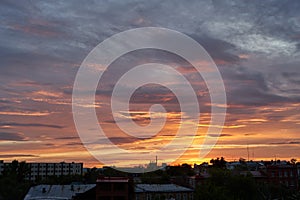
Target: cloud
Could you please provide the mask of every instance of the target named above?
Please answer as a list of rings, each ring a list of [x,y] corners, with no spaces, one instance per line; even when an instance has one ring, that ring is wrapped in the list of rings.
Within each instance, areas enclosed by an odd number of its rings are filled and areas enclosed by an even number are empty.
[[[27,141],[28,139],[29,138],[25,137],[23,133],[19,133],[5,132],[0,132],[0,140],[18,141]]]
[[[300,141],[283,141],[281,142],[272,142],[269,144],[281,145],[285,145],[289,144],[293,145],[294,144],[299,145],[300,143]]]
[[[40,157],[38,155],[28,154],[6,154],[4,155],[0,155],[0,158],[4,159],[9,158],[36,158]]]
[[[57,151],[64,151],[63,145],[73,146],[80,145],[77,136],[71,136],[74,130],[71,112],[71,104],[72,86],[79,66],[88,53],[100,42],[116,33],[133,28],[149,26],[170,28],[184,33],[200,43],[211,56],[219,68],[225,84],[228,103],[227,119],[222,139],[236,139],[235,143],[242,143],[243,138],[236,138],[237,133],[254,138],[254,143],[261,143],[264,138],[259,132],[270,133],[287,130],[286,134],[276,134],[280,138],[292,137],[299,132],[298,105],[300,98],[300,82],[299,63],[300,50],[299,34],[300,22],[299,17],[300,3],[296,1],[263,1],[255,0],[250,3],[243,1],[182,1],[138,1],[134,0],[116,1],[100,1],[84,4],[75,0],[75,2],[63,2],[57,3],[41,1],[21,4],[10,1],[1,1],[0,6],[1,19],[0,42],[0,113],[1,119],[0,128],[6,131],[0,133],[0,140],[18,141],[22,143],[29,138],[35,139],[43,129],[42,134],[59,141]],[[109,128],[115,123],[107,110],[110,106],[110,99],[115,83],[123,74],[134,66],[151,62],[156,62],[172,66],[185,76],[197,90],[201,114],[210,114],[210,95],[204,82],[191,66],[181,58],[166,52],[147,49],[129,53],[116,60],[103,75],[96,92],[97,113]],[[177,99],[168,88],[151,85],[143,87],[136,91],[130,105],[136,110],[144,112],[149,104],[163,104],[169,112],[180,113]],[[110,140],[119,145],[129,145],[138,141],[131,138],[121,137],[114,137]],[[147,112],[134,114],[126,113],[137,120],[148,120]],[[35,148],[51,147],[52,143],[43,139]],[[17,152],[25,151],[23,147],[12,143],[9,147]],[[158,141],[151,140],[133,148],[141,149]],[[206,128],[209,121],[209,116],[200,125],[202,129]],[[297,141],[283,141],[290,144],[296,146]],[[26,137],[16,129],[26,130]],[[94,105],[78,105],[90,107]],[[171,119],[176,120],[176,115]]]
[[[77,139],[80,137],[74,136],[67,136],[63,137],[59,137],[55,138],[57,140],[70,140]]]
[[[194,34],[189,36],[191,36],[191,37],[201,44],[204,48],[214,60],[217,65],[233,65],[237,63],[241,60],[239,56],[235,54],[236,49],[235,45],[226,41],[222,39],[213,38],[208,36],[200,36],[198,35]]]
[[[64,145],[69,146],[80,146],[84,145],[80,142],[69,142],[63,145],[64,147]]]
[[[141,141],[144,139],[138,139],[131,136],[126,136],[128,137],[124,136],[126,137],[108,137],[109,140],[113,143],[117,145],[128,144],[129,144],[133,143],[137,141]],[[99,144],[104,143],[102,142],[106,140],[101,140],[100,138]]]
[[[20,111],[0,111],[0,115],[7,115],[22,116],[46,116],[52,114],[49,112],[36,112]]]
[[[50,128],[61,129],[65,127],[63,126],[51,124],[47,124],[33,123],[23,123],[9,122],[5,122],[7,123],[2,122],[1,124],[0,122],[0,128],[4,126],[9,127],[14,127],[12,126],[19,127],[43,127]]]
[[[212,137],[230,137],[234,135],[231,134],[219,134],[221,135],[215,134],[210,134],[207,136]]]

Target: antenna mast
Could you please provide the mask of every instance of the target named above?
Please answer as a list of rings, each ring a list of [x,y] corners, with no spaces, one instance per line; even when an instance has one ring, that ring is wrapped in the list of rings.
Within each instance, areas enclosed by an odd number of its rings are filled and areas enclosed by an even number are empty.
[[[247,151],[248,161],[249,163],[249,147],[247,142]]]

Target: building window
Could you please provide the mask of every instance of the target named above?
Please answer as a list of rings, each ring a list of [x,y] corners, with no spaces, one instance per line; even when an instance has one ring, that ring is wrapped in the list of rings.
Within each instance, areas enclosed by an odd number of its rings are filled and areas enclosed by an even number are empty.
[[[114,190],[119,191],[124,191],[125,189],[125,184],[121,183],[116,183],[114,186]]]
[[[290,186],[294,187],[295,185],[295,181],[293,180],[290,181]]]
[[[101,185],[100,183],[99,189],[102,191],[111,191],[112,190],[111,185],[110,183],[102,183]]]
[[[271,177],[275,177],[275,172],[271,172]]]
[[[112,199],[108,196],[102,196],[104,197],[99,197],[98,200],[110,200]]]

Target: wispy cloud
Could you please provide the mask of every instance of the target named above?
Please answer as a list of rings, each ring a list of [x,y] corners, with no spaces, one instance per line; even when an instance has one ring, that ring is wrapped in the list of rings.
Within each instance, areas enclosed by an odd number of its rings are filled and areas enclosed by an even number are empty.
[[[40,157],[38,155],[26,154],[7,154],[3,155],[0,155],[0,158],[5,159],[9,158],[11,159],[15,159],[15,158],[19,159],[22,158],[20,159],[29,158],[36,158]]]
[[[0,3],[1,22],[0,41],[0,130],[0,149],[5,159],[22,158],[37,160],[47,160],[76,159],[83,147],[78,138],[72,117],[72,87],[78,69],[84,58],[97,44],[113,34],[133,28],[149,26],[170,28],[184,33],[191,37],[204,47],[218,66],[225,85],[228,105],[213,105],[227,108],[226,122],[217,147],[211,152],[210,156],[225,154],[236,158],[245,151],[244,146],[248,141],[250,147],[256,150],[256,156],[262,159],[277,153],[285,157],[299,151],[297,136],[300,129],[299,103],[300,99],[300,79],[299,66],[300,60],[299,29],[300,3],[296,1],[255,1],[250,3],[236,0],[215,2],[197,1],[145,1],[126,0],[124,1],[100,1],[87,4],[64,2],[56,3],[43,1],[27,3],[4,1]],[[114,120],[111,111],[111,96],[115,85],[125,72],[138,65],[149,63],[159,63],[171,66],[184,76],[193,85],[198,99],[201,113],[198,133],[195,139],[199,147],[209,126],[211,114],[211,104],[209,91],[203,79],[187,61],[169,52],[151,49],[146,49],[128,53],[115,60],[104,73],[97,88],[95,104],[75,106],[94,108],[99,118],[99,123],[108,133],[113,143],[129,150],[145,151],[158,148],[170,142],[176,135],[181,117],[188,119],[185,113],[181,112],[177,97],[168,88],[155,84],[144,85],[136,90],[130,101],[130,112],[119,111]],[[149,107],[154,104],[162,104],[168,112],[166,125],[158,135],[147,140],[138,140],[126,137],[115,122],[131,119],[139,125],[145,125],[150,122],[150,116],[154,119],[163,119],[163,113],[157,112],[149,113]],[[182,160],[195,161],[199,152],[191,151]],[[79,158],[88,162],[96,163],[85,151]],[[167,82],[181,89],[181,84],[169,78]],[[94,63],[95,72],[104,66]],[[107,148],[103,140],[95,141]],[[204,66],[208,64],[199,60],[198,64]],[[157,73],[158,77],[164,78],[163,73]],[[187,132],[186,137],[192,137]],[[209,137],[218,136],[213,134]]]
[[[3,122],[0,123],[0,128],[5,127],[43,127],[50,128],[61,129],[65,127],[59,125],[49,124],[33,123],[24,123],[8,122],[5,123]]]
[[[0,115],[8,115],[23,116],[46,116],[51,114],[51,112],[36,112],[22,111],[16,112],[18,111],[0,111]]]

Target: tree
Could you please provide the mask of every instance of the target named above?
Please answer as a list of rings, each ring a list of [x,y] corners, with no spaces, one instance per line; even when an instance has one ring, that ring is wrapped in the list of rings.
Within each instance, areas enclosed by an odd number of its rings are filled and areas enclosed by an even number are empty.
[[[292,165],[295,165],[297,161],[295,158],[292,158],[290,162],[291,162]]]
[[[100,174],[98,169],[94,167],[95,168],[88,169],[86,173],[83,176],[84,181],[87,183],[95,183],[99,175]]]
[[[220,168],[226,168],[226,165],[227,161],[224,161],[226,160],[222,157],[221,156],[221,160],[218,156],[217,159],[211,159],[210,162],[213,166],[213,167]]]
[[[0,178],[0,197],[7,200],[14,200],[23,199],[26,193],[30,187],[30,183],[24,179],[29,172],[29,168],[27,163],[23,161],[24,162],[18,162],[17,160],[13,160],[11,164],[7,165],[4,169],[3,174]]]
[[[195,195],[195,200],[213,200],[218,199],[216,200],[243,199],[248,200],[254,199],[258,199],[258,193],[254,179],[250,176],[246,176],[234,175],[229,170],[217,168],[211,168],[209,172],[210,172],[211,176],[204,184],[200,185],[196,188]]]

